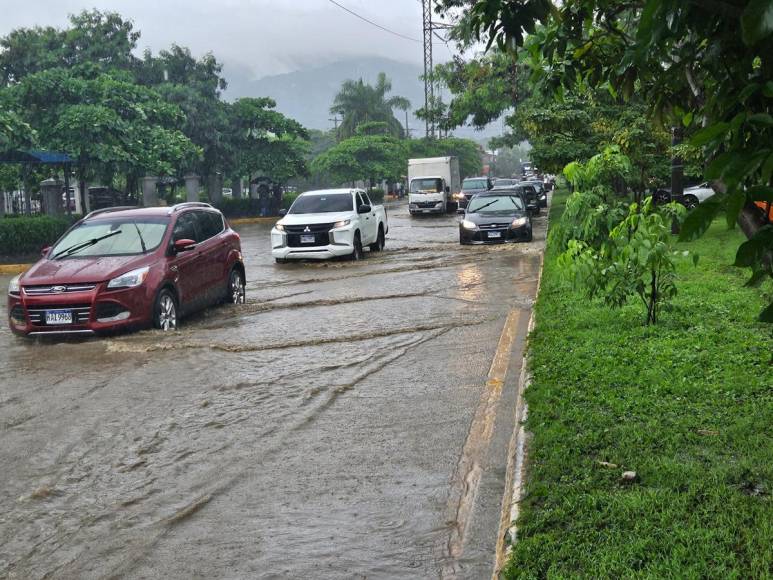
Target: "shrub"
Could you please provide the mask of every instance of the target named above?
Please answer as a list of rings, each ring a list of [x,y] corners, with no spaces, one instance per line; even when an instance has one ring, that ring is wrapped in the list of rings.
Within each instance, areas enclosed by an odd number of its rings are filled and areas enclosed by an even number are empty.
[[[0,255],[9,256],[18,256],[38,253],[41,249],[54,243],[70,226],[75,220],[77,216],[63,216],[59,217],[47,216],[18,216],[0,218]]]
[[[383,203],[384,199],[385,191],[381,188],[373,188],[369,190],[368,194],[372,202],[379,204]]]

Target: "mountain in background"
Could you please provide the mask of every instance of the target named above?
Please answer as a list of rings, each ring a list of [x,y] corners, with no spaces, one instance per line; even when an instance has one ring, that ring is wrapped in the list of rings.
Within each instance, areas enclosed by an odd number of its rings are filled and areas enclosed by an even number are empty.
[[[378,73],[383,71],[393,83],[392,94],[406,97],[411,103],[413,110],[422,107],[424,102],[424,88],[420,76],[424,69],[416,64],[375,57],[366,57],[334,62],[320,67],[306,68],[294,72],[264,77],[257,80],[249,80],[243,72],[226,68],[225,72],[229,85],[224,96],[229,100],[241,97],[272,97],[277,103],[277,109],[284,114],[295,119],[308,128],[323,130],[332,129],[334,125],[329,109],[342,83],[348,79],[358,80],[361,76],[368,83],[375,84]],[[467,127],[454,131],[454,135],[482,141],[501,133],[501,125],[494,123],[482,131],[476,131]],[[425,123],[409,114],[409,128],[413,137],[423,136]],[[397,118],[405,125],[404,113],[396,111]]]

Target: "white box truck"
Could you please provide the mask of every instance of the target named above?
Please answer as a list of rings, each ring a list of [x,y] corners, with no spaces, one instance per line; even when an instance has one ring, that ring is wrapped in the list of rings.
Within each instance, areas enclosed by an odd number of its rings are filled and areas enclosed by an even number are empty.
[[[444,213],[448,211],[455,211],[457,204],[453,196],[461,191],[461,183],[458,158],[449,156],[447,157],[408,159],[409,211],[411,215],[423,213]]]

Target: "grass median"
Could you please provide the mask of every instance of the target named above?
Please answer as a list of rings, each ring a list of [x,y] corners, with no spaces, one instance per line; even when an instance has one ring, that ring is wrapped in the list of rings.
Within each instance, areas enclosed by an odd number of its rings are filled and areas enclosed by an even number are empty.
[[[529,406],[528,430],[533,433],[528,450],[527,476],[518,524],[518,538],[504,574],[506,578],[575,577],[724,578],[766,578],[773,573],[773,328],[755,321],[773,291],[770,284],[757,289],[743,288],[746,273],[730,265],[743,234],[727,230],[724,221],[715,223],[702,239],[678,247],[701,255],[696,267],[690,257],[678,258],[679,293],[656,326],[644,326],[641,304],[612,310],[575,292],[559,276],[556,247],[547,250],[534,332],[529,341],[533,381],[526,395]],[[551,220],[559,220],[567,195],[558,193],[551,209]],[[623,471],[636,471],[636,478],[629,482],[622,479]]]

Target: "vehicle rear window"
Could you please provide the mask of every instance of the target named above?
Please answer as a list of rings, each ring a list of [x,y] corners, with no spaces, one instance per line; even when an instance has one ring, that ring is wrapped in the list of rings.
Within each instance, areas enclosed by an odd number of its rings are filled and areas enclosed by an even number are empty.
[[[290,214],[301,214],[324,213],[353,211],[352,195],[349,193],[342,193],[340,194],[310,195],[302,195],[295,200],[288,212]]]
[[[435,178],[428,178],[426,179],[415,179],[411,181],[410,190],[411,193],[437,193],[442,192],[442,180]]]
[[[487,180],[483,179],[469,179],[464,181],[462,186],[462,190],[467,191],[467,190],[484,189],[488,189],[488,184]]]

